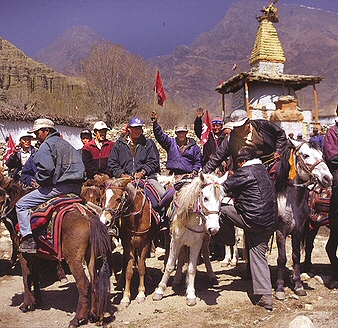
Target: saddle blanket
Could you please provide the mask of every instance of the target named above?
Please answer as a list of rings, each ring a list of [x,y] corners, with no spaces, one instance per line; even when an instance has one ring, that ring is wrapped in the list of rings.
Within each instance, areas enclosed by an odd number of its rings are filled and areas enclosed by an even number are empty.
[[[314,224],[322,226],[323,225],[327,225],[329,222],[328,216],[329,212],[330,200],[332,193],[331,188],[324,189],[322,188],[317,188],[310,191],[309,196],[309,206],[311,210],[311,218],[310,225],[313,229]]]
[[[38,240],[39,252],[56,258],[60,261],[62,257],[61,250],[61,235],[62,221],[64,214],[77,208],[83,211],[82,207],[84,207],[82,198],[74,194],[65,194],[51,199],[38,207],[31,215],[31,225],[33,234]],[[19,223],[15,229],[19,230]]]

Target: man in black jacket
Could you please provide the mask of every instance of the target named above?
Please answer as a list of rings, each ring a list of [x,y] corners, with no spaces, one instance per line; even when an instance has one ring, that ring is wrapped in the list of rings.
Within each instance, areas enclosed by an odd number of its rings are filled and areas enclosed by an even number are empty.
[[[244,110],[234,110],[230,116],[230,122],[233,127],[233,131],[230,133],[230,137],[225,139],[217,149],[214,155],[203,168],[203,173],[209,173],[215,170],[220,165],[222,161],[231,156],[235,164],[239,149],[245,146],[254,148],[262,162],[267,164],[280,157],[287,143],[287,138],[284,130],[272,122],[265,120],[249,120],[248,113]]]
[[[257,305],[264,307],[268,310],[272,310],[273,304],[270,272],[266,255],[268,248],[268,242],[273,233],[276,228],[277,220],[277,198],[273,182],[257,154],[252,148],[244,147],[238,153],[237,159],[238,167],[234,174],[225,181],[224,186],[227,195],[235,200],[235,205],[231,204],[223,205],[221,209],[221,217],[223,223],[231,223],[238,227],[243,229],[245,233],[247,247],[249,252],[249,257],[250,269],[252,278],[254,295],[257,299]]]

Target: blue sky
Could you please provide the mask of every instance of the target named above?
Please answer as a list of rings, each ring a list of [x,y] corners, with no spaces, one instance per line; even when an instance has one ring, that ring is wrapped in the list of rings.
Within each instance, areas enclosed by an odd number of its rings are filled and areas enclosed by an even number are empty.
[[[0,0],[0,37],[9,41],[22,50],[29,56],[52,43],[71,26],[80,25],[86,25],[111,42],[123,45],[130,52],[136,53],[148,58],[160,55],[171,54],[179,44],[190,45],[199,34],[213,28],[217,23],[223,19],[230,4],[238,1],[224,0]],[[301,4],[338,12],[338,0],[279,0],[277,6],[286,3]],[[268,4],[270,1],[263,1],[262,4]]]

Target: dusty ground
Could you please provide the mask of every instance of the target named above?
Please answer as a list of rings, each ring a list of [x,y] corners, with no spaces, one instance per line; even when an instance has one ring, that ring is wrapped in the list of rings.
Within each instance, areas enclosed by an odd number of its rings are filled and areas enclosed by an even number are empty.
[[[128,308],[124,309],[120,308],[121,292],[115,290],[116,284],[115,279],[111,277],[111,305],[106,314],[106,327],[195,327],[288,327],[291,321],[298,316],[307,316],[313,323],[315,327],[337,327],[338,315],[338,289],[329,290],[323,283],[329,281],[330,269],[325,250],[325,245],[327,237],[327,228],[321,228],[320,233],[316,240],[313,256],[314,269],[309,277],[303,279],[308,295],[297,299],[290,288],[287,288],[287,299],[283,301],[274,300],[274,311],[268,311],[262,308],[253,306],[247,294],[252,282],[246,277],[245,263],[241,260],[236,268],[230,267],[223,268],[218,260],[212,261],[213,268],[218,278],[219,285],[212,287],[208,285],[203,264],[199,266],[196,281],[198,301],[196,306],[190,308],[185,304],[184,287],[173,292],[170,279],[168,288],[162,301],[156,302],[152,301],[151,295],[161,277],[163,265],[163,249],[157,249],[155,258],[146,259],[150,278],[147,281],[147,298],[144,304],[138,304],[134,299]],[[69,282],[65,284],[56,281],[52,271],[46,271],[41,279],[43,303],[42,308],[29,313],[22,313],[18,307],[23,300],[23,286],[19,265],[12,270],[8,261],[10,254],[10,241],[4,227],[0,224],[0,327],[67,327],[75,312],[77,299],[77,290],[71,275],[67,275]],[[276,281],[276,245],[273,243],[272,252],[269,256],[272,274],[272,282]],[[95,327],[92,323],[82,327]],[[134,285],[138,282],[136,277]]]

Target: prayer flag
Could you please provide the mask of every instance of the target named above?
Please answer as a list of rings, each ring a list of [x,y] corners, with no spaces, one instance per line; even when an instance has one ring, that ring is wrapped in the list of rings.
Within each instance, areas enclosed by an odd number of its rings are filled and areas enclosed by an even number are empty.
[[[158,69],[156,77],[156,83],[154,87],[154,89],[158,96],[158,104],[161,106],[163,106],[164,102],[166,99],[166,95],[163,87],[162,80],[160,76],[160,72]]]
[[[205,114],[204,121],[204,122],[202,126],[201,143],[202,146],[208,141],[209,135],[212,130],[212,126],[210,116],[208,111],[207,109]]]
[[[232,69],[234,72],[238,67],[236,63],[235,64],[234,62]]]

